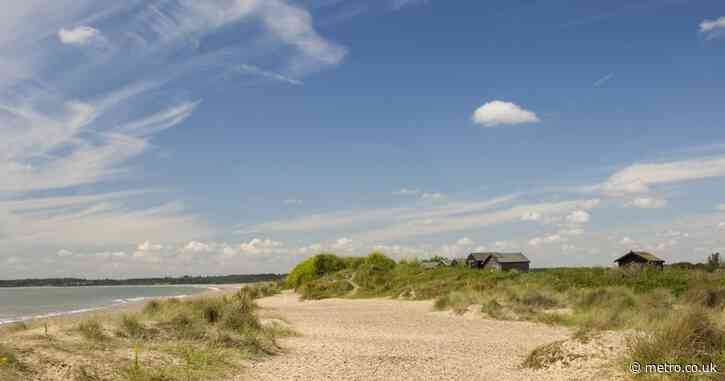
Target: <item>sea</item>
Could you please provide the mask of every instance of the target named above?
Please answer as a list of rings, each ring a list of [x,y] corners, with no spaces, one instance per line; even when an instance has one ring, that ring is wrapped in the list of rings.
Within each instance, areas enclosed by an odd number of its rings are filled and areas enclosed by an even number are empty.
[[[149,299],[177,297],[182,298],[202,292],[213,287],[201,286],[99,286],[77,287],[36,287],[0,288],[0,325],[14,322],[88,312],[115,306]]]

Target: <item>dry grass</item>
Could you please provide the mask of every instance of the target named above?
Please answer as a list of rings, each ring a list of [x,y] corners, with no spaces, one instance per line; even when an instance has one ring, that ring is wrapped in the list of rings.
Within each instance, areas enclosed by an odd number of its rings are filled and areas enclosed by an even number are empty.
[[[199,297],[182,300],[175,299],[149,301],[141,312],[118,315],[107,313],[80,320],[53,320],[46,336],[44,324],[3,329],[4,335],[0,337],[0,381],[35,379],[53,381],[197,381],[223,378],[236,372],[244,366],[245,358],[279,353],[276,338],[288,333],[276,327],[264,327],[257,318],[255,298],[274,292],[275,287],[265,285],[263,291],[249,286],[232,295]]]

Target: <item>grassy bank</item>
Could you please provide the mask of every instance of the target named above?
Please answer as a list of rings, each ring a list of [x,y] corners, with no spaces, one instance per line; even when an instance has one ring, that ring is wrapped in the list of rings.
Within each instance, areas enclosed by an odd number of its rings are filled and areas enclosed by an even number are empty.
[[[583,341],[603,330],[628,330],[638,333],[632,337],[624,362],[688,364],[712,362],[725,365],[725,326],[725,275],[721,272],[667,267],[664,271],[648,270],[633,272],[610,268],[570,268],[550,269],[526,273],[512,272],[492,272],[462,267],[444,267],[426,270],[416,261],[394,262],[378,252],[364,258],[338,258],[331,254],[310,258],[294,269],[288,279],[288,286],[296,289],[305,300],[335,297],[388,297],[417,300],[435,300],[435,308],[463,313],[474,307],[494,319],[533,321],[571,327],[577,338]],[[528,365],[538,363],[537,356],[548,352],[533,353]]]
[[[276,338],[289,332],[278,324],[268,324],[258,319],[254,298],[278,293],[279,289],[276,284],[262,284],[254,287],[247,287],[232,295],[176,299],[154,300],[147,303],[141,312],[122,314],[106,314],[60,324],[40,322],[27,324],[19,323],[2,327],[0,333],[0,379],[4,381],[16,381],[28,379],[90,381],[110,380],[139,381],[185,381],[219,379],[241,370],[245,359],[273,354],[278,351]]]

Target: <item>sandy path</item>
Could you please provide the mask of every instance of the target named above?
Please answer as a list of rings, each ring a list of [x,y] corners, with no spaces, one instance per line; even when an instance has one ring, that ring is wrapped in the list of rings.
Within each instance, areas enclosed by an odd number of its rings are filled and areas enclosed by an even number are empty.
[[[569,378],[547,372],[538,372],[518,367],[533,348],[543,344],[568,338],[568,330],[525,322],[509,322],[454,316],[445,312],[433,312],[431,302],[412,302],[382,299],[354,300],[339,299],[299,302],[296,294],[287,293],[257,301],[266,311],[262,314],[283,316],[302,336],[281,340],[288,353],[251,364],[249,372],[238,379],[266,380],[294,380],[528,380]]]

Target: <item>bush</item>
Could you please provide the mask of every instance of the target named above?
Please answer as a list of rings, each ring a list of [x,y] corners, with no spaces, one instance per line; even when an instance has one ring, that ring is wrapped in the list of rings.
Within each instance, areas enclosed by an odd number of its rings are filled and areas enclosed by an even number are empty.
[[[147,302],[145,306],[144,305],[143,313],[151,315],[153,315],[157,313],[161,310],[161,302],[157,300],[152,300],[148,302]]]
[[[346,265],[342,259],[332,254],[320,254],[307,259],[296,266],[290,273],[287,278],[287,286],[296,289],[306,282],[308,282],[334,272],[344,269]]]
[[[685,365],[691,363],[707,364],[711,362],[719,365],[725,358],[722,353],[725,349],[725,333],[712,319],[706,310],[701,307],[688,310],[680,311],[662,323],[656,326],[651,334],[639,337],[630,343],[629,350],[629,359],[643,364],[652,363],[668,363]]]
[[[396,267],[396,262],[383,254],[379,252],[372,252],[365,258],[361,265],[377,271],[388,272],[392,271]]]
[[[371,290],[386,290],[389,282],[392,278],[392,271],[396,268],[396,263],[391,259],[378,252],[373,252],[365,258],[365,260],[358,269],[355,276],[355,281],[362,287]]]
[[[14,353],[11,349],[0,344],[0,368],[4,367],[9,368],[16,367],[18,363],[17,358]]]
[[[90,320],[86,320],[78,324],[77,329],[85,339],[93,341],[103,341],[107,339],[106,335],[101,324],[97,320],[91,319]]]
[[[552,308],[559,306],[559,302],[554,298],[539,291],[531,289],[527,289],[522,295],[516,297],[516,302],[530,307],[537,308],[541,308],[545,309]]]
[[[137,316],[128,314],[122,316],[117,335],[121,337],[136,339],[147,339],[150,335],[151,331],[142,324]]]
[[[316,300],[334,297],[338,297],[346,295],[353,290],[353,286],[347,280],[337,279],[323,279],[325,278],[307,283],[302,286],[299,291],[303,300]]]
[[[696,288],[688,290],[683,296],[682,299],[687,303],[709,308],[719,308],[725,306],[725,288]]]
[[[623,288],[599,288],[596,289],[585,291],[577,302],[576,307],[580,309],[604,308],[611,309],[619,309],[633,307],[636,303],[636,298],[630,290]]]

